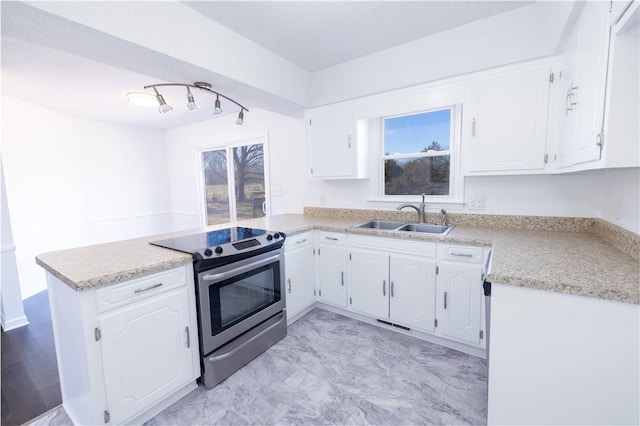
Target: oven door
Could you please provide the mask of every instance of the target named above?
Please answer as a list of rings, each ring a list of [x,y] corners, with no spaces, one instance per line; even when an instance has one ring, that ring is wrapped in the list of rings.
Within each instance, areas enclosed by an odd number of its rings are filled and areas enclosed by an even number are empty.
[[[198,296],[201,339],[201,350],[205,356],[214,350],[285,309],[284,275],[284,256],[281,248],[226,265],[198,273]]]

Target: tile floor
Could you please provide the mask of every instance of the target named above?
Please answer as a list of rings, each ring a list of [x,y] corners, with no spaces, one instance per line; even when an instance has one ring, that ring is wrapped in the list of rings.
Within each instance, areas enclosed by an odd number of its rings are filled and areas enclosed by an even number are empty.
[[[215,388],[207,391],[202,386],[146,423],[147,425],[244,424],[264,425],[279,424],[373,424],[384,425],[433,424],[486,424],[487,368],[484,360],[408,336],[357,321],[322,309],[315,309],[290,327],[287,337]],[[71,423],[61,407],[36,420],[32,425],[66,425]]]

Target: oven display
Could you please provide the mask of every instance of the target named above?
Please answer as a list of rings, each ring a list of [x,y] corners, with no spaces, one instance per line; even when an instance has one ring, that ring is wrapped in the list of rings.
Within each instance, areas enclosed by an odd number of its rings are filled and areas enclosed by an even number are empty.
[[[236,243],[232,243],[232,246],[238,250],[243,250],[252,247],[261,245],[259,241],[255,239],[249,239],[251,240],[247,240]]]
[[[213,336],[269,306],[280,301],[281,296],[279,285],[280,281],[278,263],[272,263],[209,286],[209,299],[211,310],[211,335]]]

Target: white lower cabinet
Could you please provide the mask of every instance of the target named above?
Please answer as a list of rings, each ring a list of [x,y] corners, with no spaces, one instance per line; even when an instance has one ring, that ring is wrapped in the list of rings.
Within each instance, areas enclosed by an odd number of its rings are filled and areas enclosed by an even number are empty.
[[[349,310],[392,322],[409,328],[430,332],[434,331],[435,287],[435,243],[425,242],[414,242],[381,238],[357,236],[349,236]]]
[[[102,352],[106,397],[112,424],[118,424],[144,410],[188,381],[193,379],[194,366],[191,357],[191,338],[189,324],[186,288],[182,288],[160,295],[103,316],[97,323],[101,334],[100,344]]]
[[[196,380],[200,374],[197,324],[196,319],[193,273],[191,264],[101,288],[76,291],[49,273],[47,277],[63,405],[74,424],[135,424],[142,423],[197,387]]]
[[[315,279],[314,256],[315,252],[313,231],[287,238],[285,245],[285,286],[286,284],[285,296],[287,311],[287,318],[291,319],[304,310],[315,303]]]
[[[438,332],[441,336],[476,346],[485,347],[484,333],[485,323],[483,313],[483,280],[484,264],[483,247],[458,246],[442,244],[438,248],[437,300],[436,307],[436,315],[438,322]]]
[[[345,308],[347,307],[347,288],[346,284],[347,264],[347,258],[346,235],[341,233],[327,232],[322,231],[317,233],[317,275],[318,301],[321,302]]]
[[[350,247],[349,254],[349,309],[364,314],[380,318],[388,319],[389,311],[389,298],[388,294],[389,278],[389,255],[381,250],[374,250],[363,248]]]
[[[393,321],[412,328],[430,332],[434,331],[434,320],[435,312],[434,296],[436,282],[435,273],[435,261],[420,256],[404,255],[392,255],[390,257],[390,278],[391,286],[389,311],[389,318]]]

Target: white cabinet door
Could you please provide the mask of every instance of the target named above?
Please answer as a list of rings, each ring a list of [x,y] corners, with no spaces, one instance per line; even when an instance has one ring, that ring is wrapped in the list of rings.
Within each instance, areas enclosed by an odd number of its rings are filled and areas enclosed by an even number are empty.
[[[289,319],[314,303],[315,299],[314,291],[315,289],[315,275],[313,245],[311,236],[308,236],[310,244],[302,243],[302,246],[293,248],[285,251],[286,287],[286,299],[287,315]]]
[[[311,174],[313,178],[344,178],[354,176],[356,165],[356,124],[352,110],[347,107],[336,107],[329,110],[314,111],[309,113],[307,119],[307,126],[310,154]]]
[[[321,243],[318,246],[319,255],[318,256],[317,271],[319,295],[319,301],[326,303],[336,305],[345,308],[347,307],[346,267],[346,260],[347,252],[346,247],[331,244]]]
[[[185,384],[192,378],[194,370],[191,345],[198,345],[190,340],[188,299],[185,287],[112,311],[101,318],[98,323],[101,334],[100,338],[108,410],[110,415],[110,423],[119,424],[142,411]]]
[[[378,318],[387,319],[389,316],[389,293],[390,289],[389,276],[389,255],[383,251],[358,248],[350,249],[349,274],[349,309]]]
[[[579,164],[600,159],[600,144],[603,122],[608,45],[609,39],[609,2],[586,2],[574,30],[566,44],[560,91],[563,105],[562,112],[561,131],[562,135],[559,141],[558,153],[559,157],[558,163],[559,167]]]
[[[435,267],[435,261],[415,256],[391,254],[390,259],[390,292],[389,315],[390,320],[409,327],[430,332],[434,332],[436,282]]]
[[[439,332],[442,336],[452,338],[476,345],[480,344],[482,288],[482,265],[440,262],[437,280],[437,297],[436,306]]]
[[[547,119],[551,66],[539,66],[532,69],[508,72],[491,78],[469,84],[465,104],[462,156],[465,162],[467,172],[522,171],[543,170],[545,166]]]

